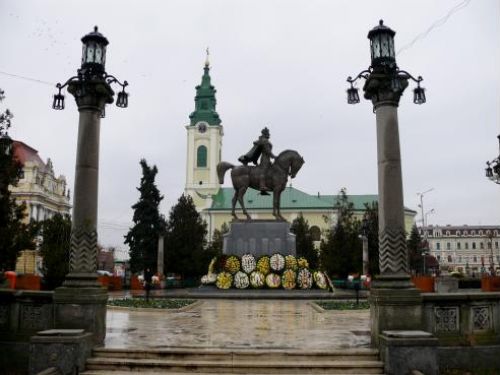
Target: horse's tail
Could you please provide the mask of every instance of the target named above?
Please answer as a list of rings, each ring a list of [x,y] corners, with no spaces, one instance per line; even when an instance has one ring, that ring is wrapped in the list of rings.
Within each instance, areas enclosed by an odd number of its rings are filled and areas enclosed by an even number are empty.
[[[230,163],[226,162],[220,162],[217,166],[217,174],[219,179],[219,183],[222,184],[224,183],[224,176],[227,170],[230,169],[234,168],[234,165]]]

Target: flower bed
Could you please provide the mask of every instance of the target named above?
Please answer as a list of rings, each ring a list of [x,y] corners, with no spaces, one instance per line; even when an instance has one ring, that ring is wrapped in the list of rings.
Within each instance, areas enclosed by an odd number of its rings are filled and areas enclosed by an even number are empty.
[[[111,306],[127,307],[136,308],[144,308],[167,309],[176,309],[184,307],[190,305],[197,301],[188,299],[151,299],[147,301],[141,298],[125,298],[123,299],[119,299],[109,300],[107,304]]]
[[[224,255],[218,258],[214,258],[211,263],[208,274],[202,277],[201,282],[205,285],[214,285],[220,289],[225,289],[234,288],[241,289],[260,288],[277,289],[281,288],[289,290],[296,289],[301,289],[305,290],[313,288],[324,289],[333,289],[327,275],[321,271],[314,271],[309,269],[309,265],[306,259],[302,257],[298,258],[291,255],[284,256],[278,253],[269,256],[265,255],[257,259],[251,254],[245,254],[241,258],[235,255]],[[212,266],[216,264],[218,265],[215,270]]]

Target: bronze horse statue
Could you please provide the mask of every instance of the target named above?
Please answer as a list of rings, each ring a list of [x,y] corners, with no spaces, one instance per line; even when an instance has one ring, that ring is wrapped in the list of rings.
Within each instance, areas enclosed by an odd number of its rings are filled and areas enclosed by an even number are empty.
[[[289,177],[294,178],[304,163],[305,162],[298,152],[291,150],[285,150],[276,157],[274,162],[265,173],[266,185],[273,194],[273,216],[278,220],[286,220],[281,216],[280,209],[280,200],[281,194],[285,188]],[[217,165],[217,171],[220,184],[224,183],[224,176],[227,170],[231,168],[231,178],[235,192],[232,201],[232,215],[234,219],[238,219],[235,210],[236,202],[239,202],[247,219],[251,220],[250,216],[247,212],[244,203],[243,196],[249,187],[260,191],[260,181],[261,167],[244,165],[236,166],[227,162],[222,162]]]

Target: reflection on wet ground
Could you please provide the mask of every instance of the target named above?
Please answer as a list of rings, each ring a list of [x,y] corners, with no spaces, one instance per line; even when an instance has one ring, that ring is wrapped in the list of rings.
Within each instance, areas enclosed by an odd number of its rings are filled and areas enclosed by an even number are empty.
[[[212,300],[207,300],[187,311],[171,312],[166,311],[158,312],[128,311],[107,309],[107,333],[105,346],[109,348],[134,348],[191,347],[305,349],[324,349],[368,347],[370,342],[369,329],[369,311],[331,311],[319,312],[312,308],[308,301],[292,300]]]

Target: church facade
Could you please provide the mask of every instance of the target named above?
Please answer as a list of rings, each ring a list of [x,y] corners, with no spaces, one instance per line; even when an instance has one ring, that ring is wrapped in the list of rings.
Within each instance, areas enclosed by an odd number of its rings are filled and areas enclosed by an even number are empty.
[[[234,192],[234,188],[221,186],[218,180],[216,166],[222,160],[223,128],[221,120],[216,110],[216,90],[211,81],[209,64],[207,59],[204,67],[204,71],[200,85],[196,86],[195,109],[189,117],[190,121],[186,126],[187,134],[187,148],[185,193],[191,196],[200,214],[207,223],[208,236],[210,240],[215,230],[221,228],[224,223],[228,224],[232,221],[231,210],[231,203]],[[336,204],[338,195],[332,194],[310,194],[294,187],[290,184],[281,195],[281,214],[287,221],[291,222],[301,214],[308,220],[314,241],[319,241],[336,222],[337,218]],[[262,196],[259,192],[249,188],[244,196],[246,209],[253,219],[273,219],[272,212],[272,195]],[[348,195],[349,200],[353,203],[355,217],[362,219],[366,204],[370,205],[378,199],[377,195],[371,194],[364,195]],[[407,233],[411,231],[417,211],[405,208],[405,225]],[[239,217],[244,218],[240,207],[236,212]],[[229,173],[226,177],[226,183],[230,180]]]

